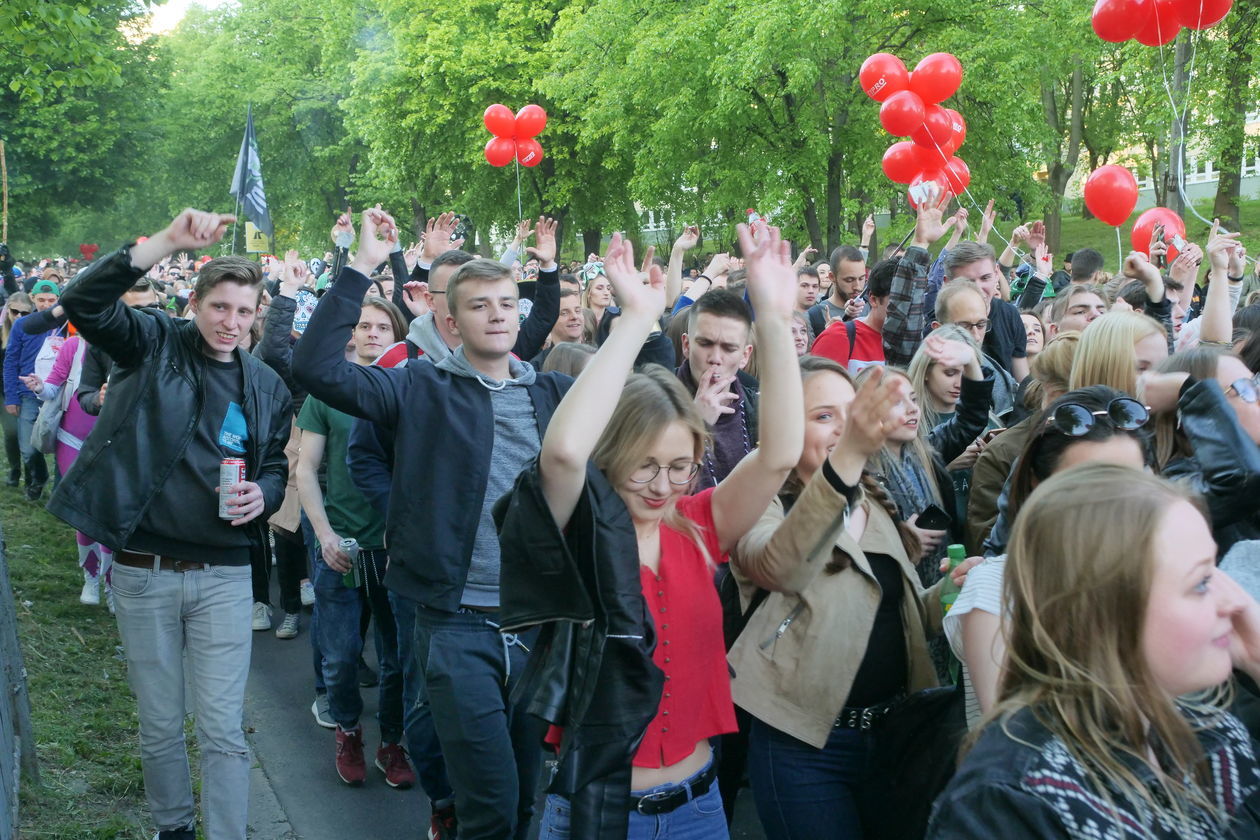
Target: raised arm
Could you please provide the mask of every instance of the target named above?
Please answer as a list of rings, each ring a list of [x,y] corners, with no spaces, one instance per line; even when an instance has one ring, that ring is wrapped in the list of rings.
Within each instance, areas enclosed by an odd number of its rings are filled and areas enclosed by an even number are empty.
[[[646,269],[648,282],[644,285],[641,272],[636,271],[632,244],[615,232],[604,259],[605,271],[622,306],[618,324],[561,401],[549,423],[540,454],[540,467],[543,493],[555,521],[560,528],[567,526],[584,486],[587,461],[612,417],[638,352],[665,306],[665,279],[659,267],[650,264],[650,247]]]
[[[1210,265],[1209,283],[1202,312],[1203,321],[1200,334],[1200,341],[1227,344],[1231,342],[1233,329],[1230,299],[1230,280],[1228,272],[1231,254],[1238,245],[1239,233],[1221,233],[1218,220],[1214,220],[1207,245],[1207,255]]]
[[[540,216],[536,231],[536,245],[527,248],[526,252],[539,260],[540,266],[533,305],[529,314],[522,323],[512,352],[522,359],[531,359],[539,354],[558,318],[560,297],[559,280],[559,267],[556,261],[557,246],[555,233],[559,224],[553,219]]]
[[[929,190],[928,197],[919,205],[915,229],[911,245],[899,262],[892,282],[887,314],[882,333],[887,364],[903,366],[908,365],[922,338],[926,321],[925,298],[928,268],[930,257],[927,249],[958,223],[958,215],[943,221],[943,210],[951,198],[948,192],[939,192],[939,187],[931,183],[925,187]]]
[[[345,347],[360,316],[362,301],[369,285],[368,272],[386,258],[398,234],[391,217],[378,208],[365,210],[362,215],[360,246],[351,265],[346,267],[316,307],[307,329],[294,348],[292,363],[296,381],[318,398],[343,412],[394,427],[398,417],[400,380],[407,375],[404,369],[397,370],[357,365],[345,359]]]
[[[938,335],[930,335],[924,342],[924,351],[938,366],[963,370],[959,403],[953,417],[929,431],[930,441],[940,454],[944,463],[949,464],[961,455],[984,430],[992,403],[993,377],[985,378],[975,348],[963,341],[945,339]]]
[[[282,268],[281,283],[269,306],[262,338],[256,351],[258,358],[274,370],[282,379],[295,399],[303,390],[294,378],[292,370],[292,358],[293,348],[291,336],[296,307],[296,295],[309,277],[309,269],[300,259],[297,251],[291,250],[286,253]]]
[[[712,507],[717,537],[723,551],[729,551],[756,524],[799,459],[804,443],[804,407],[802,383],[791,328],[797,281],[790,254],[790,243],[780,239],[779,229],[770,226],[755,239],[745,224],[737,227],[747,275],[747,292],[757,319],[754,325],[761,385],[758,407],[760,445],[741,460],[715,490]]]
[[[682,292],[682,266],[685,255],[688,251],[696,247],[699,241],[700,231],[698,226],[690,225],[685,227],[683,232],[673,244],[666,274],[666,305],[671,308]]]

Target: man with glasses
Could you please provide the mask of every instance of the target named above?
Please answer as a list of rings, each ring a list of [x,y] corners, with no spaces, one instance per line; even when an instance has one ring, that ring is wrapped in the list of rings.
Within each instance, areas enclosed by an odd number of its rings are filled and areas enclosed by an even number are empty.
[[[999,298],[1000,273],[995,253],[990,245],[974,242],[961,242],[950,251],[944,262],[946,280],[966,279],[973,281],[988,299],[986,318],[988,322],[982,345],[988,355],[1017,380],[1021,381],[1028,376],[1029,368],[1026,350],[1026,331],[1017,306]]]
[[[988,347],[985,340],[991,327],[989,304],[990,299],[979,285],[967,279],[958,279],[946,283],[936,297],[936,319],[932,323],[933,330],[945,324],[954,325],[966,331],[981,348]],[[1000,418],[1006,416],[1015,405],[1019,384],[999,362],[982,349],[981,366],[986,376],[994,375],[993,413]]]

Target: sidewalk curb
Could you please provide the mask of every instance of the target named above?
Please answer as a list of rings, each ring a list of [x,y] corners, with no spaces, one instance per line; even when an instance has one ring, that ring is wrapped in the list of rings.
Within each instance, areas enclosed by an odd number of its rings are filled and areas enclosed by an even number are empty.
[[[250,772],[250,791],[248,815],[248,830],[247,837],[251,840],[302,840],[294,831],[270,781],[254,743],[252,726],[247,725],[246,730],[252,756]]]

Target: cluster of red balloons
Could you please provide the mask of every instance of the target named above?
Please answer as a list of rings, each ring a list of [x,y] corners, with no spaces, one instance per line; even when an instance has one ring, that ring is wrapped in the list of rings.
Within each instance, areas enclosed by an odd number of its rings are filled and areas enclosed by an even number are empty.
[[[505,166],[515,158],[522,166],[529,167],[537,166],[544,157],[543,148],[536,138],[546,127],[547,117],[545,110],[537,104],[526,105],[515,114],[503,104],[493,104],[486,109],[483,119],[485,126],[494,136],[487,142],[484,153],[487,162],[496,167]]]
[[[879,115],[880,123],[891,135],[910,137],[908,141],[895,142],[883,156],[882,169],[894,183],[908,184],[911,204],[917,206],[916,186],[934,181],[943,193],[958,194],[970,184],[970,172],[965,162],[954,154],[966,138],[966,124],[959,112],[939,104],[957,91],[962,81],[962,65],[954,55],[947,53],[934,53],[923,58],[911,73],[897,56],[887,53],[878,53],[869,57],[860,67],[859,80],[866,94],[881,104]]]
[[[1145,46],[1162,46],[1174,40],[1182,27],[1197,30],[1206,29],[1220,23],[1231,9],[1234,0],[1097,0],[1092,13],[1092,25],[1096,34],[1105,41],[1118,43],[1134,38]]]
[[[90,244],[85,243],[79,245],[79,250],[84,259],[88,261],[93,260],[100,247],[99,245],[94,243]]]

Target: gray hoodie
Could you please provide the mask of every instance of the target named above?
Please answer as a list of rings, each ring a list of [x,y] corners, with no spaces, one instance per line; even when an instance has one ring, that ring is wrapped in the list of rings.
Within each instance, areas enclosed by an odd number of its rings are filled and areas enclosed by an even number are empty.
[[[514,358],[509,359],[510,379],[501,381],[493,379],[472,368],[461,346],[437,362],[437,367],[459,376],[475,379],[490,392],[494,423],[494,432],[489,471],[469,570],[460,604],[484,608],[498,608],[499,601],[500,548],[492,513],[494,503],[511,490],[517,476],[540,453],[541,441],[533,404],[527,388],[537,378],[533,367]]]

